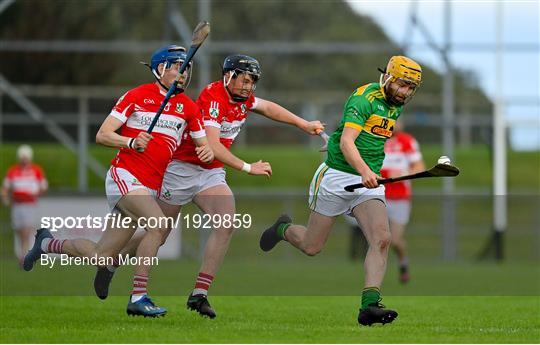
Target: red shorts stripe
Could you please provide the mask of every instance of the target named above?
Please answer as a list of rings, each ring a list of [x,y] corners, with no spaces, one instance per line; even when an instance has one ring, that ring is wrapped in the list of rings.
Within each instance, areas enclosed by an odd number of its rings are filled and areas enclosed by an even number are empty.
[[[121,180],[118,175],[115,167],[111,167],[111,175],[114,181],[117,185],[122,195],[128,194],[127,193],[127,188],[124,182],[124,181]]]
[[[118,174],[115,167],[115,171],[120,181],[120,182],[124,187],[125,192],[122,194],[124,195],[128,193],[129,191],[129,189],[125,181],[126,180],[121,179]]]

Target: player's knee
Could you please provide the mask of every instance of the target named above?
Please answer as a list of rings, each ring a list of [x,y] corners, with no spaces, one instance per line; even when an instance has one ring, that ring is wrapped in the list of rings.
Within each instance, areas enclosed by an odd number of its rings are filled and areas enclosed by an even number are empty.
[[[308,246],[303,249],[303,251],[304,253],[309,256],[314,256],[318,254],[322,251],[322,248],[318,246]]]
[[[391,237],[389,233],[383,233],[377,240],[377,246],[381,251],[386,250],[389,246],[391,242]]]
[[[386,228],[382,227],[376,233],[373,237],[373,241],[369,244],[382,251],[387,250],[391,243],[391,234]]]
[[[161,239],[160,246],[163,246],[164,245],[166,241],[168,236],[164,234],[162,234]]]
[[[166,239],[167,237],[167,232],[166,230],[156,229],[146,230],[145,238],[147,237],[152,238],[155,242],[159,242],[161,246]]]
[[[226,240],[229,240],[232,236],[234,232],[235,229],[231,227],[232,228],[222,228],[216,229],[214,230],[217,235],[222,238]]]
[[[109,258],[114,258],[119,254],[109,250],[104,250],[100,248],[97,248],[94,255],[101,259],[105,259],[109,260]]]

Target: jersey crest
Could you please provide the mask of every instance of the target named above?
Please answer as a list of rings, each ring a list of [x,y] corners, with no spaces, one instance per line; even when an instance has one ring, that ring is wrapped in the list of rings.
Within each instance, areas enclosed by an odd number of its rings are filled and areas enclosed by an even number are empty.
[[[215,118],[219,117],[219,103],[214,101],[212,101],[210,105],[209,112],[210,117]]]
[[[183,103],[177,103],[176,106],[176,113],[180,114],[184,114],[183,113],[184,106]]]

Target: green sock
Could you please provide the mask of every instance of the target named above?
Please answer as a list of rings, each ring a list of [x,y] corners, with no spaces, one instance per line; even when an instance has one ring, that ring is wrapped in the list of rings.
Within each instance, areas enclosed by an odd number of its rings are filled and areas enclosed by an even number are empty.
[[[376,303],[380,300],[380,292],[379,288],[375,287],[368,287],[363,289],[362,293],[361,304],[361,309],[366,309],[369,304]]]
[[[277,235],[283,239],[284,241],[285,239],[285,232],[288,228],[288,227],[292,225],[291,223],[283,223],[279,225],[277,229]]]

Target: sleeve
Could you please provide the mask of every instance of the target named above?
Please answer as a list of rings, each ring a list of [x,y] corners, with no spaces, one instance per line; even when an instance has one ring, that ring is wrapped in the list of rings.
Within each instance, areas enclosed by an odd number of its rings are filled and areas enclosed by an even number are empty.
[[[346,104],[344,108],[343,120],[341,121],[344,123],[344,127],[348,127],[356,129],[362,131],[366,121],[371,116],[372,112],[372,105],[363,95],[359,95],[353,94],[349,99]]]
[[[419,149],[419,145],[416,139],[411,136],[407,136],[406,145],[404,145],[404,152],[406,155],[409,164],[417,162],[421,160],[422,160],[422,155]]]
[[[252,110],[257,109],[257,105],[259,104],[259,98],[258,98],[254,96],[252,94],[248,100],[247,105],[249,110]]]
[[[38,166],[36,168],[36,177],[40,186],[40,187],[42,190],[46,190],[48,187],[48,182],[46,178],[42,168]]]
[[[116,118],[124,123],[126,122],[128,117],[132,114],[135,106],[134,101],[133,90],[130,90],[123,95],[119,99],[111,111],[109,115]]]
[[[197,103],[201,110],[204,123],[205,126],[210,126],[220,128],[223,118],[225,112],[225,108],[220,101],[211,96],[207,92],[203,92],[198,98]]]
[[[193,109],[190,113],[187,119],[187,127],[190,132],[191,138],[201,138],[206,136],[206,134],[203,123],[203,119],[201,109],[195,104],[193,104]]]

